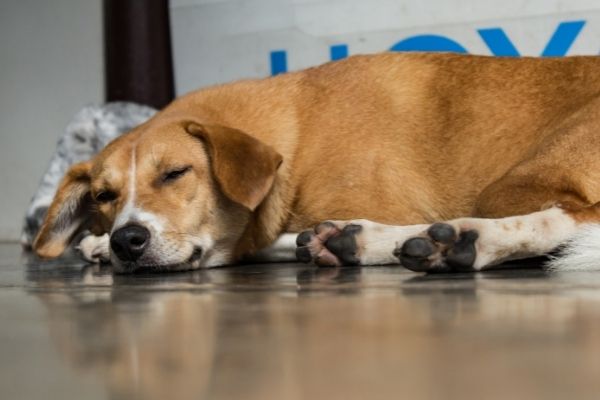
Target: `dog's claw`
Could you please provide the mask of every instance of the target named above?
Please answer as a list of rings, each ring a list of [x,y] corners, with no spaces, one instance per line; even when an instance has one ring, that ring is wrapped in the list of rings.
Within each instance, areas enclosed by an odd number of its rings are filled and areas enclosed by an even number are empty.
[[[307,246],[300,246],[302,247],[297,247],[296,252],[296,256],[297,260],[304,263],[308,263],[312,260],[312,256],[310,250]]]
[[[309,230],[308,230],[302,232],[297,236],[296,240],[296,244],[298,247],[307,246],[313,238],[315,233]]]

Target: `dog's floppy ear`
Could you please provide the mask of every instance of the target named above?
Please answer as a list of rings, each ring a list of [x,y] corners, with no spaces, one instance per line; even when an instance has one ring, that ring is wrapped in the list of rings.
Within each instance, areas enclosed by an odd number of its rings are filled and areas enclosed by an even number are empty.
[[[185,124],[187,132],[202,139],[206,144],[210,156],[213,173],[221,189],[228,198],[252,211],[259,205],[268,193],[273,183],[276,172],[283,160],[282,156],[271,147],[243,132],[235,129],[216,125],[208,125],[193,122]]]
[[[58,257],[62,254],[73,236],[84,223],[88,220],[91,202],[90,187],[90,176],[91,162],[84,162],[72,166],[68,171],[59,186],[42,225],[33,243],[33,249],[37,255],[46,258]]]

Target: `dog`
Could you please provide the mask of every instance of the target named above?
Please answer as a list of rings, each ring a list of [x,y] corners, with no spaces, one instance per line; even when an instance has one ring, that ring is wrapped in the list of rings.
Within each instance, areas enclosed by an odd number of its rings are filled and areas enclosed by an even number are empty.
[[[600,59],[596,57],[538,58],[504,58],[436,53],[389,53],[357,56],[313,68],[259,80],[247,80],[207,88],[179,97],[148,121],[112,142],[91,160],[71,166],[59,187],[32,248],[43,258],[59,257],[78,230],[88,229],[94,233],[88,246],[112,262],[115,272],[130,272],[142,268],[176,270],[227,265],[258,255],[260,260],[298,260],[323,266],[400,264],[414,271],[436,272],[477,271],[513,259],[544,255],[562,246],[562,256],[550,261],[551,269],[594,269],[599,255],[600,147]]]

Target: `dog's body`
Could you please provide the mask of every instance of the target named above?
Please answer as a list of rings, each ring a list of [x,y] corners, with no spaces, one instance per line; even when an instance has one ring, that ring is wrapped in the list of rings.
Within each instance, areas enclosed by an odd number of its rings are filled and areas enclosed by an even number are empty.
[[[324,220],[372,220],[321,224],[315,233],[303,233],[298,239],[298,256],[325,265],[401,262],[414,270],[477,269],[506,259],[546,253],[574,235],[582,222],[597,222],[596,203],[600,202],[600,136],[595,132],[600,122],[600,58],[578,57],[556,59],[475,57],[447,54],[388,54],[352,57],[347,60],[263,80],[246,81],[205,89],[179,98],[146,123],[110,144],[93,162],[74,166],[61,186],[34,247],[40,256],[59,256],[72,234],[91,218],[95,233],[111,233],[112,259],[118,270],[131,270],[141,266],[169,265],[171,269],[229,264],[270,245],[284,232],[298,233]],[[148,232],[122,231],[133,224]],[[444,225],[420,225],[467,217]],[[143,248],[129,248],[132,236]],[[502,220],[472,218],[498,218],[523,215],[527,216]]]

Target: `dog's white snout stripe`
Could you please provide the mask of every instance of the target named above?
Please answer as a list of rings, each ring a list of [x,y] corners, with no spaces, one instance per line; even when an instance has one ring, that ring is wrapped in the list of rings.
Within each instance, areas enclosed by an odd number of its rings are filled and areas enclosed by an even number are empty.
[[[136,149],[136,144],[134,144],[131,153],[130,164],[128,172],[128,181],[127,202],[115,220],[111,232],[111,234],[118,229],[129,223],[138,223],[150,229],[153,234],[157,234],[163,231],[163,222],[159,217],[136,206],[136,184],[137,180]]]
[[[121,211],[118,215],[113,225],[111,234],[118,229],[131,221],[134,210],[135,198],[136,170],[136,144],[134,144],[131,151],[130,160],[130,164],[128,172],[128,186],[127,201],[125,205]]]

